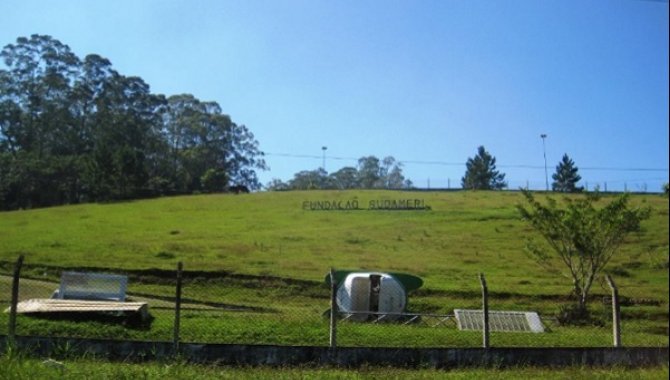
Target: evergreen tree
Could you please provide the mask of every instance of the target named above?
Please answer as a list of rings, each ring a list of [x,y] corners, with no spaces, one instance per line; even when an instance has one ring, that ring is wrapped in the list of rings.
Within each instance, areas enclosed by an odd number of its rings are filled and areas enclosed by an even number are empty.
[[[552,186],[553,191],[570,193],[583,191],[583,187],[576,186],[581,179],[581,177],[578,173],[578,169],[575,165],[574,161],[566,154],[564,154],[561,161],[556,168],[556,172],[552,176],[553,181]]]
[[[477,190],[499,190],[508,186],[504,180],[505,174],[497,171],[495,163],[496,159],[487,152],[483,146],[478,147],[478,154],[473,158],[469,158],[466,163],[466,171],[465,175],[462,179],[462,186],[464,189]]]

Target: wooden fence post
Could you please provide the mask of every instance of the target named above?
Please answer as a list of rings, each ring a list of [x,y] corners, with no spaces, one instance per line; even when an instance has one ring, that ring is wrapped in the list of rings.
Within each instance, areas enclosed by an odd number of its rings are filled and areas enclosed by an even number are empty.
[[[619,302],[618,289],[615,284],[610,275],[606,275],[606,279],[608,284],[612,291],[612,307],[613,329],[613,343],[614,347],[621,347],[621,337],[620,314],[620,307]]]
[[[336,299],[337,293],[337,282],[335,278],[335,270],[331,267],[330,274],[331,293],[330,306],[330,326],[329,343],[331,349],[335,349],[337,345],[337,308],[338,308]]]
[[[489,320],[488,297],[488,291],[486,281],[483,273],[480,273],[479,277],[482,290],[482,297],[483,319],[483,327],[482,334],[483,332],[483,337],[482,348],[490,348],[489,339]]]
[[[180,330],[180,312],[181,304],[182,282],[182,272],[183,266],[182,262],[178,262],[177,269],[177,282],[176,286],[175,309],[174,326],[173,347],[174,353],[176,356],[179,352]]]
[[[16,319],[18,299],[19,287],[19,281],[21,268],[24,260],[24,255],[20,255],[15,264],[13,275],[12,287],[11,300],[9,320],[8,332],[8,336],[9,344],[13,347],[15,343],[16,333]]]

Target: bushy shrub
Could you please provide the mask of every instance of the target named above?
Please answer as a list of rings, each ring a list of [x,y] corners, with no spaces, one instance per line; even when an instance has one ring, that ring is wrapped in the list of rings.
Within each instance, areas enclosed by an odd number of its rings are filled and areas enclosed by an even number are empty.
[[[604,326],[604,322],[600,319],[592,315],[588,309],[577,304],[570,304],[566,305],[561,305],[557,314],[556,313],[556,318],[560,326],[597,326],[601,327]]]

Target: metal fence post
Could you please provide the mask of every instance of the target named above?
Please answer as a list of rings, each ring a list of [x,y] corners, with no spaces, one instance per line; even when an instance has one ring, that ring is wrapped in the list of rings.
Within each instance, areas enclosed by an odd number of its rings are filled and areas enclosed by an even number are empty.
[[[182,262],[178,262],[177,269],[177,281],[176,288],[175,307],[174,328],[173,345],[174,355],[178,354],[179,350],[180,330],[180,312],[181,304],[182,282],[182,272],[183,266]]]
[[[335,270],[331,267],[330,274],[331,295],[330,304],[330,326],[329,343],[331,349],[335,349],[337,345],[336,339],[337,337],[337,303],[336,299],[337,291],[337,283],[335,277]]]
[[[14,346],[15,342],[16,332],[16,319],[18,299],[19,287],[19,280],[21,268],[24,260],[24,255],[20,255],[15,264],[13,275],[12,289],[10,311],[8,331],[8,337],[10,346]]]
[[[618,289],[615,284],[610,275],[606,275],[606,279],[608,284],[612,291],[612,307],[613,329],[613,343],[614,347],[621,347],[621,337],[620,314],[620,307],[619,302]]]
[[[482,348],[490,348],[489,337],[489,320],[488,297],[488,291],[486,281],[483,273],[480,273],[479,277],[482,290],[482,297],[483,319],[483,327],[482,334],[483,332],[483,337]]]

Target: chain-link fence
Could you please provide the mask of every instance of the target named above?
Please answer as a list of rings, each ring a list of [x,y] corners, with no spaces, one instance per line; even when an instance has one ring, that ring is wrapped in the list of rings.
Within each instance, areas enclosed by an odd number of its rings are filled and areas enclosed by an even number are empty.
[[[561,284],[536,284],[522,278],[514,279],[519,286],[502,288],[498,284],[510,284],[509,277],[486,276],[486,287],[477,275],[461,277],[453,287],[442,289],[427,283],[421,288],[409,292],[400,310],[390,309],[384,302],[388,294],[372,280],[360,299],[355,299],[351,288],[342,290],[343,282],[333,281],[333,288],[328,283],[263,276],[247,276],[216,272],[166,270],[103,271],[84,268],[63,269],[26,262],[18,273],[18,283],[14,278],[16,263],[0,263],[0,334],[27,336],[52,336],[205,343],[254,344],[356,347],[530,347],[604,347],[614,345],[617,334],[614,324],[619,315],[620,344],[624,346],[668,346],[668,291],[620,281],[617,295],[603,278],[594,285],[587,303],[586,313],[575,307],[571,288]],[[15,284],[17,302],[15,320],[11,308]],[[618,299],[618,313],[613,305],[613,296]]]

